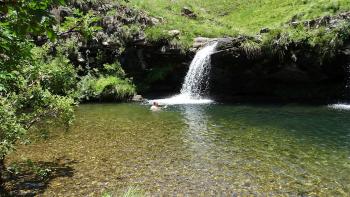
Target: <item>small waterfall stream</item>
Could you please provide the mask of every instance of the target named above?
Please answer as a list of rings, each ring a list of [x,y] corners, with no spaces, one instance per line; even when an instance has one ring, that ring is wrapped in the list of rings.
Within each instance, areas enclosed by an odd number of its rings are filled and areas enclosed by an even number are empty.
[[[157,102],[162,105],[188,104],[202,104],[214,102],[212,100],[204,98],[203,97],[208,89],[209,83],[209,77],[211,66],[211,61],[210,57],[216,51],[217,42],[212,42],[197,52],[191,64],[188,72],[186,76],[181,90],[179,94],[170,98],[153,100],[149,102]]]
[[[344,101],[340,102],[336,104],[329,105],[329,107],[334,108],[332,109],[345,110],[350,110],[350,78],[350,63],[346,68],[347,73],[345,86],[344,93]]]
[[[194,58],[191,64],[188,72],[186,76],[180,92],[183,95],[188,95],[194,98],[199,98],[204,95],[209,85],[209,75],[211,67],[210,64],[210,56],[215,50],[217,44],[215,41],[199,51],[198,52]]]

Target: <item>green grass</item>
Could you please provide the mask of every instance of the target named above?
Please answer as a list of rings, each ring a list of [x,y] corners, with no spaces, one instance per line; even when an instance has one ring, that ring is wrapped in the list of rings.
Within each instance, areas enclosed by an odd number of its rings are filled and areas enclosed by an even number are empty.
[[[180,39],[183,44],[191,44],[194,37],[200,36],[213,37],[234,36],[238,34],[247,34],[252,35],[258,33],[260,29],[265,27],[272,28],[276,28],[280,27],[294,17],[302,20],[327,15],[332,15],[342,11],[350,10],[350,0],[173,0],[130,0],[129,5],[145,11],[152,16],[157,17],[162,17],[165,22],[159,26],[153,27],[147,30],[148,37],[152,40],[156,40],[167,35],[167,30],[179,29],[182,33]],[[189,7],[198,15],[197,19],[190,19],[181,15],[181,9],[186,6]]]
[[[108,193],[103,194],[102,197],[112,197],[116,196],[125,197],[143,197],[145,196],[144,191],[136,187],[129,187],[124,193],[117,195],[115,195]]]

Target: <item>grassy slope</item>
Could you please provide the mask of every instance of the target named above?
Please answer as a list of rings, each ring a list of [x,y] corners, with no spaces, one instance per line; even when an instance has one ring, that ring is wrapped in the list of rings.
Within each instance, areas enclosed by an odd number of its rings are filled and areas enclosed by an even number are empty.
[[[233,36],[239,33],[248,34],[256,34],[260,29],[265,27],[274,28],[280,27],[294,16],[298,15],[298,19],[308,19],[326,15],[331,15],[343,11],[350,10],[350,0],[146,0],[129,0],[129,4],[139,9],[144,10],[153,16],[164,18],[166,22],[159,26],[151,28],[147,32],[150,38],[157,39],[165,35],[168,30],[177,29],[182,32],[181,41],[187,45],[191,43],[193,38],[199,36],[214,37]],[[181,9],[185,6],[190,7],[199,16],[196,20],[181,16]]]

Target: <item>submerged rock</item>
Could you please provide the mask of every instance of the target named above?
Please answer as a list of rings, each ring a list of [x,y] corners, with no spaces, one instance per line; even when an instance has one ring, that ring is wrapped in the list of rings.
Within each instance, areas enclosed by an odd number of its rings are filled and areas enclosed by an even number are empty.
[[[134,95],[132,99],[133,102],[143,102],[144,100],[145,99],[141,96],[143,95]]]

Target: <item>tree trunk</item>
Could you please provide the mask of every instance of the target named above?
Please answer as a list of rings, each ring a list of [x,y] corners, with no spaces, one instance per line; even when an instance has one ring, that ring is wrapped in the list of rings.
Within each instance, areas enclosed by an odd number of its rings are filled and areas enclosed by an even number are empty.
[[[5,161],[4,163],[5,158],[4,156],[0,158],[0,197],[1,197],[1,194],[5,194],[5,182],[3,178],[5,170],[6,170],[5,165]]]

